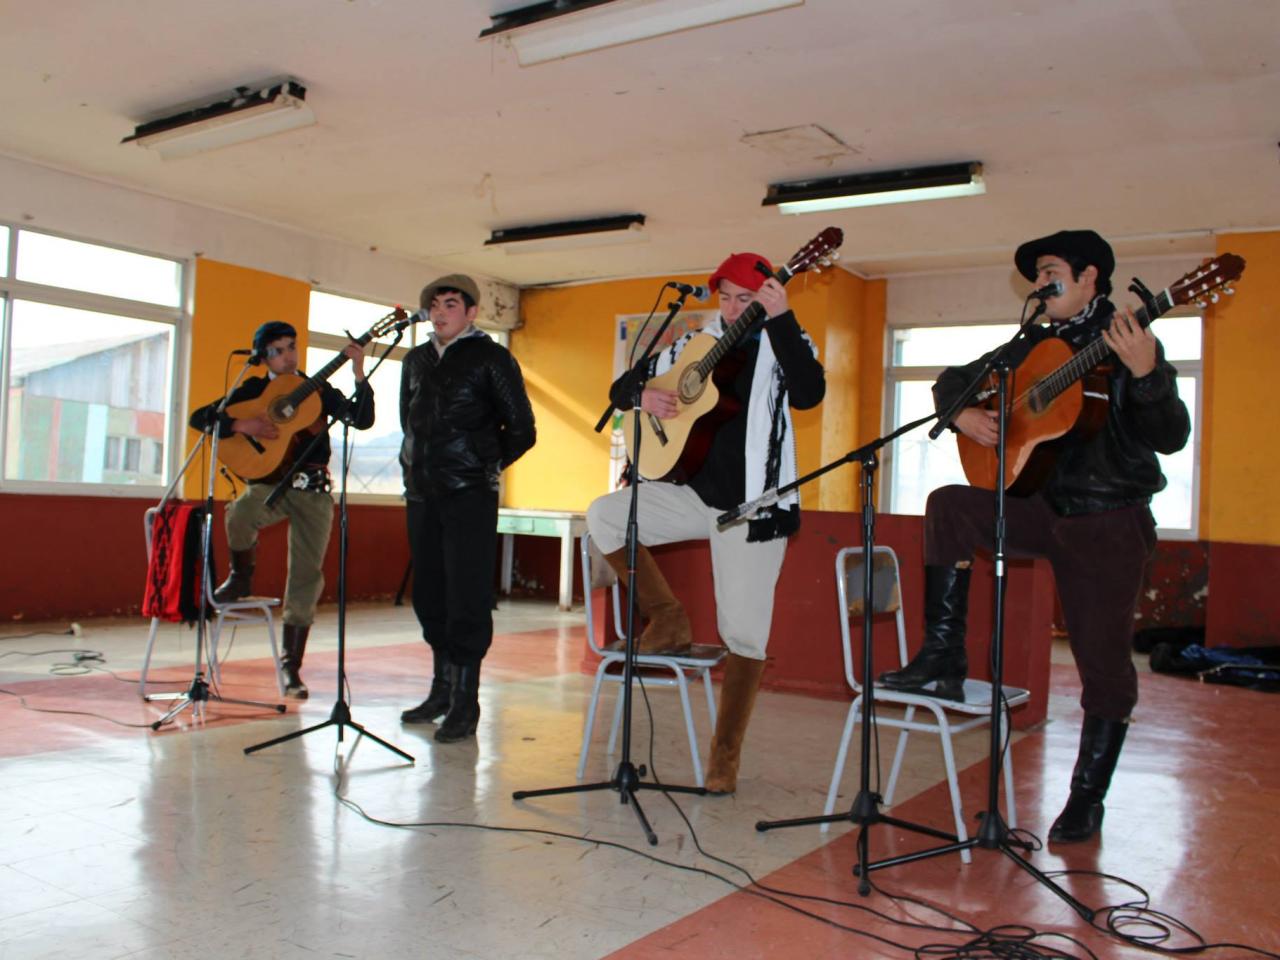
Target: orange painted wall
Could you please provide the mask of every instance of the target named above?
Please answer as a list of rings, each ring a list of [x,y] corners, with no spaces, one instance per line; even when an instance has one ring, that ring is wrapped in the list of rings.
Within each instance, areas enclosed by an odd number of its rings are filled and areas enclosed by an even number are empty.
[[[660,281],[650,278],[523,291],[520,298],[523,326],[512,335],[511,348],[523,368],[538,424],[538,444],[505,475],[505,502],[508,506],[581,511],[608,486],[608,438],[591,430],[606,404],[613,373],[614,334],[617,315],[649,312]],[[879,370],[884,324],[884,281],[866,282],[841,270],[799,275],[788,285],[789,298],[803,326],[816,342],[828,376],[827,398],[817,410],[796,413],[797,451],[801,475],[852,448],[869,421],[878,427],[883,373]],[[823,477],[816,491],[806,491],[805,502],[809,509],[848,509],[853,502],[848,468]],[[869,354],[875,357],[876,375],[872,383],[860,375]],[[678,278],[691,283],[706,281],[702,274]]]
[[[262,322],[279,320],[292,324],[298,332],[299,352],[305,356],[310,286],[303,282],[255,270],[199,258],[195,264],[195,309],[192,322],[188,394],[189,410],[193,410],[223,395],[238,373],[244,358],[234,358],[228,367],[227,360],[230,350],[250,347],[253,333]],[[202,500],[206,489],[196,459],[184,480],[184,496]],[[230,499],[231,488],[225,479],[219,476],[215,492],[218,499]],[[199,439],[198,433],[188,430],[184,445],[184,457]],[[250,372],[250,376],[260,374],[260,370]]]
[[[1272,391],[1280,361],[1280,232],[1225,235],[1218,237],[1218,252],[1232,252],[1244,257],[1248,265],[1233,297],[1225,298],[1206,314],[1204,432],[1202,447],[1202,539],[1257,545],[1280,545],[1280,506],[1276,495],[1280,473],[1280,449],[1274,441],[1280,421]]]

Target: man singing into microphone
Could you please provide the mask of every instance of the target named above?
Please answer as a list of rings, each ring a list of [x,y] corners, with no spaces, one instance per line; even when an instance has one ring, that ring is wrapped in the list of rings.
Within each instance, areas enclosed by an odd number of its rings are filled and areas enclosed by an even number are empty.
[[[692,641],[689,619],[646,547],[699,538],[710,542],[719,635],[729,649],[705,786],[713,795],[735,792],[742,744],[763,673],[772,617],[774,592],[789,536],[799,528],[799,499],[795,492],[749,519],[718,528],[717,516],[796,478],[796,459],[791,410],[815,408],[825,394],[825,375],[812,343],[789,308],[787,294],[766,259],[750,252],[728,256],[710,277],[707,286],[718,295],[720,316],[701,332],[718,338],[753,303],[761,304],[765,318],[759,328],[747,333],[719,363],[732,372],[731,392],[741,408],[716,431],[703,464],[686,483],[644,482],[639,485],[636,596],[639,612],[649,623],[637,642],[640,653],[678,653],[688,649]],[[627,577],[625,541],[631,493],[623,489],[594,500],[586,516],[591,537],[624,583]],[[641,409],[657,417],[670,418],[678,412],[675,392],[646,386],[641,396]],[[688,334],[655,357],[655,374],[670,369],[695,333]],[[633,408],[629,375],[623,376],[611,386],[610,399],[617,409]]]
[[[428,312],[434,330],[427,341],[413,348],[403,360],[400,402],[403,443],[401,455],[407,506],[407,528],[413,568],[412,604],[433,657],[434,678],[426,700],[401,714],[404,723],[430,723],[443,716],[434,739],[447,744],[474,736],[480,716],[478,693],[481,663],[492,642],[499,474],[535,445],[535,421],[519,366],[508,350],[475,326],[480,300],[479,286],[468,276],[457,274],[440,278],[423,288],[419,305]]]
[[[1034,326],[1011,358],[1015,367],[1035,344],[1056,336],[1078,349],[1101,337],[1114,356],[1100,368],[1106,379],[1107,411],[1104,425],[1089,437],[1066,436],[1049,478],[1036,495],[1006,499],[1007,555],[1047,557],[1052,566],[1082,687],[1083,727],[1069,797],[1048,836],[1052,843],[1083,842],[1100,831],[1104,802],[1137,698],[1137,678],[1130,654],[1134,619],[1146,564],[1157,540],[1149,500],[1167,484],[1155,456],[1182,450],[1191,432],[1188,411],[1177,394],[1176,374],[1150,330],[1141,327],[1130,310],[1116,308],[1108,299],[1115,260],[1110,246],[1095,231],[1062,231],[1021,245],[1013,258],[1018,272],[1041,288],[1058,281],[1062,292],[1044,297],[1048,326]],[[945,486],[930,494],[925,513],[925,635],[922,649],[905,668],[881,675],[880,685],[961,700],[968,663],[964,645],[971,560],[975,549],[993,549],[994,492],[967,486]],[[969,407],[956,416],[953,428],[984,447],[997,445],[996,411]],[[948,409],[981,368],[985,356],[970,365],[945,369],[933,389],[938,410]]]
[[[324,586],[322,564],[330,534],[333,510],[328,469],[331,451],[327,433],[319,438],[292,479],[292,484],[275,504],[268,507],[266,500],[313,436],[309,430],[297,434],[280,470],[271,475],[247,483],[242,494],[227,507],[225,521],[231,560],[230,576],[213,594],[218,602],[236,601],[250,594],[259,529],[289,520],[288,569],[284,599],[281,665],[287,698],[306,699],[309,691],[299,675],[316,606]],[[230,395],[229,405],[260,397],[274,377],[299,373],[295,328],[287,323],[272,320],[261,325],[253,336],[253,355],[267,366],[268,375],[248,378]],[[349,415],[355,428],[365,431],[375,423],[373,391],[365,378],[363,347],[352,341],[342,352],[351,359],[357,392],[350,408],[343,394],[326,382],[320,387],[323,415],[313,429],[323,430],[327,418],[338,414]],[[236,433],[270,440],[279,437],[278,427],[267,418],[234,419],[223,413],[218,424],[220,438]],[[190,426],[203,432],[222,399],[196,410],[190,417]]]

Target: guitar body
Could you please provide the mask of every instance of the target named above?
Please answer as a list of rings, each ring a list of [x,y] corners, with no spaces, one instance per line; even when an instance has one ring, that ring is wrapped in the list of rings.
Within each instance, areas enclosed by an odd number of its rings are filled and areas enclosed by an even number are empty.
[[[1086,437],[1102,426],[1109,403],[1105,376],[1090,375],[1069,385],[1051,401],[1042,405],[1033,401],[1013,405],[1012,399],[1025,395],[1074,356],[1074,352],[1065,341],[1053,337],[1036,345],[1010,376],[1008,417],[1006,425],[1006,457],[1004,487],[1011,496],[1027,496],[1040,489],[1052,470],[1061,439]],[[995,490],[998,468],[996,449],[979,444],[962,434],[956,436],[963,470],[971,486]],[[981,408],[996,409],[997,398],[994,393]],[[998,385],[994,376],[988,386],[993,392]]]
[[[670,370],[648,382],[650,387],[676,392],[679,410],[675,418],[661,419],[638,409],[628,411],[623,418],[628,454],[644,479],[683,482],[696,473],[707,456],[716,431],[742,407],[727,388],[738,371],[727,369],[735,365],[728,362],[718,364],[710,379],[703,379],[696,366],[717,345],[718,339],[707,334],[698,334],[689,341]],[[634,454],[634,419],[640,418],[641,441],[639,459]]]
[[[252,419],[263,415],[278,427],[279,435],[276,439],[257,438],[239,434],[219,440],[218,459],[243,480],[259,480],[267,477],[280,468],[297,434],[312,428],[322,418],[322,403],[318,393],[312,393],[299,403],[296,408],[291,408],[287,398],[288,394],[306,382],[301,376],[285,374],[272,379],[259,397],[229,405],[225,412],[234,419]]]

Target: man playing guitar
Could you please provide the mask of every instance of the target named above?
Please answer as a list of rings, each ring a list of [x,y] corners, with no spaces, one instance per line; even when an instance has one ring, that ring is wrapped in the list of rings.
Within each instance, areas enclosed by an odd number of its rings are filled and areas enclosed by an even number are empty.
[[[1115,260],[1110,246],[1094,231],[1073,229],[1030,241],[1018,248],[1014,260],[1020,274],[1040,287],[1059,280],[1062,292],[1045,300],[1048,325],[1031,328],[1011,358],[1015,368],[1036,345],[1057,336],[1077,350],[1100,338],[1111,352],[1109,363],[1099,368],[1099,385],[1089,388],[1105,405],[1094,432],[1076,431],[1055,442],[1057,456],[1040,491],[1006,500],[1008,556],[1046,556],[1052,565],[1082,686],[1083,728],[1069,798],[1048,837],[1058,843],[1086,841],[1100,830],[1106,794],[1137,698],[1137,678],[1131,657],[1133,624],[1146,564],[1157,541],[1149,500],[1167,484],[1155,455],[1175,453],[1186,444],[1190,431],[1189,413],[1177,393],[1176,374],[1155,337],[1126,309],[1117,309],[1108,299]],[[993,548],[994,492],[957,484],[936,489],[928,499],[925,517],[925,636],[923,648],[905,668],[881,675],[880,685],[962,699],[967,660],[964,647],[970,567],[974,550]],[[996,411],[973,407],[963,410],[953,428],[980,446],[997,444]],[[937,409],[947,409],[980,370],[985,357],[967,366],[946,368],[933,388]]]
[[[344,411],[348,403],[343,394],[326,382],[320,386],[322,417],[298,435],[280,470],[263,477],[249,480],[242,494],[227,507],[225,522],[231,561],[230,577],[215,591],[215,600],[227,602],[249,596],[259,530],[283,520],[289,520],[288,571],[284,599],[281,665],[287,698],[306,699],[309,693],[299,674],[318,600],[324,587],[322,565],[332,525],[333,501],[329,494],[328,465],[331,453],[328,435],[320,437],[279,501],[271,507],[265,502],[285,472],[318,431],[325,429],[327,417]],[[230,396],[228,407],[263,396],[270,382],[280,376],[297,374],[299,364],[295,328],[281,321],[269,321],[259,326],[253,338],[254,355],[267,365],[268,375],[246,379]],[[366,430],[374,424],[373,392],[364,375],[364,349],[354,341],[342,351],[352,362],[357,392],[350,411],[355,429]],[[237,420],[224,412],[218,425],[220,438],[236,435],[272,440],[279,436],[279,427],[266,415]],[[189,420],[192,428],[204,430],[221,399],[195,411]]]
[[[790,410],[816,407],[825,393],[825,378],[814,347],[788,306],[787,294],[767,260],[753,253],[737,253],[726,259],[709,278],[708,287],[719,295],[720,316],[701,333],[720,338],[756,303],[760,321],[719,362],[716,373],[729,372],[720,389],[738,408],[715,430],[705,458],[684,483],[646,482],[640,484],[636,584],[638,609],[649,625],[637,642],[641,653],[678,653],[689,649],[692,634],[687,616],[646,546],[695,539],[710,540],[719,633],[729,650],[705,786],[710,793],[732,793],[736,787],[741,747],[763,671],[772,615],[774,589],[782,565],[787,539],[799,527],[799,502],[794,493],[751,519],[718,529],[715,517],[795,478],[795,449]],[[625,544],[630,492],[622,490],[597,498],[586,514],[590,534],[620,578],[627,577]],[[641,395],[643,412],[669,421],[678,411],[676,392],[648,386]],[[625,374],[611,387],[610,398],[616,409],[633,408],[631,377]],[[695,334],[688,334],[656,357],[658,374],[674,364]]]

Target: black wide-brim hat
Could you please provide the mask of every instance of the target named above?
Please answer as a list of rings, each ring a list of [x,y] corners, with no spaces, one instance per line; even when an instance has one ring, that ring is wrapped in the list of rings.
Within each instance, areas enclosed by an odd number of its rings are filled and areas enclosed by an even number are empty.
[[[1091,230],[1064,230],[1048,236],[1026,242],[1017,248],[1014,259],[1018,272],[1033,283],[1037,277],[1036,262],[1041,256],[1056,256],[1066,259],[1081,259],[1088,265],[1093,265],[1097,268],[1099,281],[1109,279],[1115,267],[1114,254],[1109,244],[1097,233]]]

